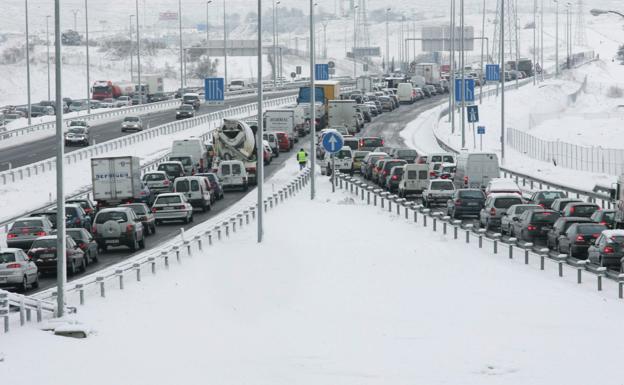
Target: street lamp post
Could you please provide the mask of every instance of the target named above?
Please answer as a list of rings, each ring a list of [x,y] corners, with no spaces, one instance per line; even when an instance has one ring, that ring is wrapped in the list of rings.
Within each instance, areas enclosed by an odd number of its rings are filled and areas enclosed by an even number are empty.
[[[314,200],[315,196],[315,169],[316,155],[315,151],[316,133],[316,115],[315,111],[316,105],[315,94],[316,96],[315,87],[315,71],[314,38],[315,33],[314,10],[315,5],[314,0],[310,0],[310,58],[310,115],[311,137],[310,151],[311,163],[310,167],[311,181],[311,199]]]
[[[85,34],[86,46],[86,65],[87,97],[88,102],[87,103],[88,109],[88,113],[91,114],[91,105],[90,98],[91,100],[90,85],[90,67],[89,44],[89,35],[88,12],[88,0],[84,0],[85,8],[85,26],[86,30]]]
[[[537,10],[537,0],[534,0],[533,7],[533,67],[535,70],[535,65],[537,62],[537,50],[536,46],[537,42],[536,36],[537,30],[537,22],[536,18]],[[533,78],[533,85],[536,85],[536,77],[537,75],[534,69]]]
[[[450,101],[450,109],[449,113],[451,124],[452,133],[456,132],[455,131],[455,66],[455,31],[456,33],[455,24],[455,12],[456,14],[455,0],[451,0],[450,27],[450,70],[451,73],[450,78],[450,91],[449,95]]]
[[[210,59],[210,55],[209,34],[209,6],[212,2],[212,0],[208,0],[207,2],[206,0],[206,44],[207,50],[206,48],[207,56],[207,60],[209,68],[209,74],[211,69]]]
[[[184,69],[185,58],[183,45],[182,26],[182,9],[181,0],[178,0],[178,8],[179,34],[179,38],[180,52],[179,50],[180,58],[180,88],[183,89],[185,85],[185,73]]]
[[[389,67],[389,13],[391,10],[391,8],[387,8],[386,11],[386,19],[385,32],[386,36],[385,63],[385,67],[386,73],[389,73],[388,69]]]
[[[28,113],[28,121],[29,127],[31,124],[31,97],[30,64],[29,41],[29,32],[28,9],[28,0],[25,0],[25,12],[26,34],[26,47],[25,45],[26,53],[27,80],[27,91]],[[50,94],[48,90],[48,100],[50,100]],[[49,54],[48,56],[48,69],[49,67]],[[46,36],[47,40],[48,38],[47,34]],[[48,73],[49,75],[49,68]]]
[[[556,40],[555,47],[555,54],[556,76],[559,76],[559,4],[558,0],[552,0],[555,2],[556,6],[556,25],[555,42]]]
[[[499,63],[501,74],[500,73],[501,85],[501,133],[500,137],[501,151],[501,162],[503,163],[505,159],[505,67],[504,54],[505,45],[504,41],[505,13],[505,8],[504,1],[501,1],[500,20],[501,27],[500,30],[500,65]]]
[[[227,66],[227,30],[226,15],[225,0],[223,0],[223,30],[224,38],[223,36],[224,50],[224,84],[227,90],[228,85]]]
[[[49,28],[49,19],[52,17],[49,15],[47,16],[46,17],[46,34],[47,56],[47,72],[48,94],[48,100],[51,100],[51,78],[50,57],[50,49]],[[29,110],[29,114],[30,116],[30,112]]]
[[[353,62],[353,78],[355,79],[357,75],[356,54],[357,41],[356,20],[357,10],[359,7],[359,5],[354,5],[353,10],[353,23],[354,21],[353,28],[353,46],[352,50]]]
[[[134,81],[134,77],[133,62],[134,61],[133,57],[134,55],[132,47],[134,43],[133,40],[133,31],[132,18],[136,16],[134,15],[129,15],[129,20],[130,40],[130,71],[131,77],[130,79],[132,83]]]
[[[541,80],[543,83],[544,79],[544,0],[541,0],[541,18],[540,23],[541,27],[540,36],[540,60]]]
[[[263,100],[262,69],[262,58],[263,54],[262,49],[262,0],[258,0],[257,45],[257,65],[258,79],[257,83],[258,107],[257,123],[258,127],[256,135],[256,143],[263,143],[263,108],[262,104]],[[257,154],[257,172],[256,176],[257,192],[257,214],[258,218],[257,229],[257,242],[261,244],[263,236],[263,215],[264,211],[263,204],[263,187],[264,177],[263,146],[256,146]]]
[[[461,87],[460,91],[461,99],[461,133],[462,149],[465,148],[466,141],[465,138],[465,88],[466,90],[465,81],[465,53],[464,30],[464,0],[460,0],[460,46],[461,54],[460,58],[461,74]]]
[[[138,0],[135,0],[136,25],[137,43],[137,71],[138,87],[139,93],[138,104],[141,105],[143,100],[143,97],[141,81],[141,73],[140,50],[140,30],[139,13],[139,9]]]

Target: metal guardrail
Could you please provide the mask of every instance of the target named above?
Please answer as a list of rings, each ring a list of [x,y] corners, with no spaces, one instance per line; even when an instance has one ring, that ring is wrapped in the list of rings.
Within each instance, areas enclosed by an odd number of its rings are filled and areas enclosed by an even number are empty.
[[[112,290],[115,285],[120,290],[124,290],[126,284],[131,278],[135,278],[137,282],[141,282],[143,271],[149,271],[153,276],[157,273],[159,265],[166,270],[169,269],[174,257],[177,263],[182,263],[182,257],[192,257],[194,253],[199,253],[206,247],[212,246],[214,241],[224,240],[244,226],[250,225],[252,221],[256,219],[257,209],[255,205],[246,206],[240,207],[233,207],[229,216],[224,215],[205,222],[193,228],[195,234],[187,238],[183,235],[157,248],[142,253],[125,261],[120,262],[105,269],[68,283],[65,297],[68,302],[73,298],[68,294],[77,294],[78,305],[84,305],[88,294],[93,293],[105,298],[107,290]],[[5,333],[9,331],[9,326],[11,315],[10,311],[3,312],[2,299],[8,297],[10,306],[16,306],[19,310],[21,326],[31,319],[29,313],[33,310],[37,311],[37,322],[41,322],[44,312],[56,315],[56,288],[51,288],[29,297],[17,294],[0,291],[0,317],[4,317]],[[264,213],[279,206],[305,188],[310,180],[310,169],[307,168],[289,182],[263,200],[263,206]],[[70,311],[75,311],[76,307],[67,306]]]

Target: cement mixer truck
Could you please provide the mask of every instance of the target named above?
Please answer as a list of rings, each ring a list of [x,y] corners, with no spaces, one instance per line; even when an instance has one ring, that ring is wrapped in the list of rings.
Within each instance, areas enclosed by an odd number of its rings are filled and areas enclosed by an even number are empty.
[[[214,132],[212,141],[215,153],[215,158],[213,164],[213,169],[218,169],[218,163],[223,160],[239,160],[243,162],[249,178],[249,183],[255,185],[257,180],[256,175],[257,163],[255,134],[254,130],[244,121],[231,119],[224,119],[222,125]]]

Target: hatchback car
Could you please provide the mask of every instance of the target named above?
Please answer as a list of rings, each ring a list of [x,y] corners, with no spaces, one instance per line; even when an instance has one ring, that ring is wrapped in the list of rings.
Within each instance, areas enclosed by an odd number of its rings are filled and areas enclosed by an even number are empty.
[[[544,190],[540,191],[537,191],[532,194],[529,200],[529,202],[540,205],[544,208],[550,209],[553,203],[557,199],[566,198],[566,194],[562,191],[552,190]]]
[[[561,213],[563,213],[564,210],[567,205],[573,203],[577,202],[581,202],[582,204],[582,201],[578,199],[568,198],[559,198],[554,200],[550,208]]]
[[[526,242],[535,242],[538,240],[545,240],[549,231],[551,230],[555,222],[561,215],[557,212],[552,210],[541,209],[537,210],[527,210],[523,213],[514,221],[510,229],[510,235]]]
[[[32,245],[28,252],[29,258],[35,262],[40,273],[57,273],[57,235],[39,237]],[[66,236],[66,240],[65,244],[66,250],[66,264],[68,273],[73,275],[80,271],[86,271],[87,262],[84,251],[76,244],[70,236]]]
[[[598,223],[605,225],[609,229],[613,229],[615,221],[615,210],[596,210],[590,218],[593,222]]]
[[[87,265],[93,262],[97,262],[99,256],[98,247],[97,243],[89,232],[85,229],[73,228],[75,229],[67,229],[66,231],[67,235],[71,237],[81,250],[85,253]]]
[[[462,219],[467,216],[478,216],[485,203],[486,197],[482,190],[478,189],[459,189],[454,192],[450,200],[447,201],[447,205],[446,214],[454,219]]]
[[[600,235],[593,245],[588,248],[588,260],[590,263],[624,272],[622,260],[624,257],[624,230],[605,230]]]
[[[394,193],[398,191],[399,184],[404,172],[404,165],[399,165],[391,168],[390,172],[387,177],[383,187],[387,189],[389,192]]]
[[[406,160],[396,159],[389,159],[386,161],[384,161],[383,165],[379,171],[378,178],[378,184],[383,187],[387,189],[387,179],[390,175],[392,168],[399,166],[403,166],[407,164]]]
[[[360,168],[360,172],[362,176],[366,179],[371,179],[373,170],[377,161],[384,158],[388,156],[386,153],[380,152],[371,152],[362,159]]]
[[[591,220],[587,218],[575,217],[560,217],[554,224],[552,229],[548,232],[547,237],[547,247],[553,250],[558,250],[559,246],[559,237],[565,234],[569,227],[576,223],[591,223]]]
[[[487,198],[483,208],[480,212],[480,225],[487,230],[489,230],[494,227],[499,227],[503,216],[511,206],[524,203],[521,197],[515,194],[491,194]]]
[[[10,248],[18,248],[28,250],[36,239],[43,236],[50,235],[53,231],[53,225],[46,216],[39,216],[37,217],[31,217],[21,218],[15,221],[11,227],[7,235],[7,246]]]
[[[360,137],[358,143],[358,149],[360,150],[369,151],[373,151],[375,148],[384,146],[384,142],[383,138],[379,137]]]
[[[25,292],[29,288],[36,288],[39,286],[38,269],[36,265],[26,254],[22,249],[15,248],[0,249],[0,288],[14,288],[21,292]]]
[[[148,236],[156,233],[156,226],[155,217],[150,208],[144,203],[128,203],[121,206],[126,207],[130,207],[134,212],[139,220],[142,222],[145,233]]]
[[[67,204],[79,205],[82,208],[86,215],[87,215],[93,219],[97,210],[95,205],[89,199],[85,198],[76,198],[74,199],[70,199],[65,202]],[[87,229],[90,230],[90,228]]]
[[[600,224],[590,223],[574,223],[564,234],[559,237],[558,253],[567,254],[571,257],[582,259],[586,259],[588,254],[588,250],[592,243],[596,241],[604,230],[607,230],[606,226]]]
[[[352,156],[353,162],[352,161],[353,172],[361,173],[362,161],[369,153],[369,151],[362,151],[358,150],[352,152]]]
[[[501,221],[501,231],[502,235],[510,233],[511,227],[513,223],[521,216],[521,214],[528,210],[540,210],[544,209],[541,206],[533,204],[517,204],[519,205],[514,205],[509,208],[506,213],[502,216]]]
[[[164,171],[154,171],[150,172],[146,172],[142,178],[142,182],[147,185],[150,190],[154,194],[166,193],[171,191],[171,183],[166,172]]]
[[[563,216],[578,217],[585,217],[589,218],[597,211],[601,209],[597,204],[591,203],[574,202],[567,205],[563,211]]]
[[[224,192],[223,188],[220,183],[216,174],[214,173],[199,173],[194,176],[202,176],[207,178],[210,184],[212,194],[213,202],[220,200],[224,198]]]
[[[168,161],[160,163],[157,170],[165,172],[170,182],[176,178],[181,177],[185,175],[184,165],[179,161]]]
[[[155,221],[157,225],[165,221],[174,221],[181,220],[185,223],[193,222],[193,207],[187,200],[184,194],[180,193],[165,193],[167,194],[162,194],[157,197],[151,209],[155,216]]]
[[[141,131],[144,129],[143,126],[143,122],[141,118],[137,116],[126,116],[122,122],[121,127],[121,131],[124,132],[131,130],[137,131]]]

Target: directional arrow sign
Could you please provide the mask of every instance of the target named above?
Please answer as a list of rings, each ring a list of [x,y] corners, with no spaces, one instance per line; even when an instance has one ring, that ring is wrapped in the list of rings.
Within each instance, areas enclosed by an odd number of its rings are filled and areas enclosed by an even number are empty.
[[[224,104],[224,88],[225,90],[224,78],[205,78],[205,99],[208,104]]]
[[[471,123],[475,123],[479,121],[479,117],[478,106],[476,105],[469,105],[471,106],[467,106],[468,122]]]
[[[340,151],[344,144],[344,140],[342,136],[339,132],[335,131],[329,131],[323,135],[322,144],[325,151],[332,154]]]
[[[486,67],[486,80],[489,81],[499,81],[500,79],[500,68],[498,64],[487,64]]]

